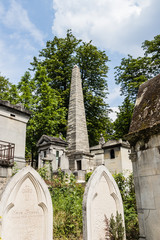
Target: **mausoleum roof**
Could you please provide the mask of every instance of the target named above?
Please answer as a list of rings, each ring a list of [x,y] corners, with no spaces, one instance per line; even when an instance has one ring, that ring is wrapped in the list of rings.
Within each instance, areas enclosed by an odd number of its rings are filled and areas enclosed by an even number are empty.
[[[109,148],[113,148],[119,146],[125,147],[126,148],[130,148],[130,146],[129,142],[123,141],[121,140],[123,139],[118,139],[120,140],[110,140],[106,142],[105,143],[100,145],[101,144],[91,147],[90,149],[91,151],[96,150]]]
[[[38,142],[37,143],[37,147],[38,147],[50,144],[59,145],[67,146],[67,142],[60,137],[59,138],[46,135],[42,135]]]
[[[142,84],[139,89],[137,98],[131,123],[129,133],[127,138],[129,139],[131,135],[135,134],[139,132],[144,131],[147,129],[155,128],[156,125],[160,124],[160,74],[155,77]]]
[[[28,115],[30,116],[31,114],[32,113],[28,110],[24,108],[22,104],[18,104],[14,105],[12,104],[8,101],[0,100],[0,106],[1,106],[9,110],[9,111],[13,110],[11,111],[17,112]]]
[[[120,140],[110,140],[103,144],[102,148],[110,148],[120,146],[128,148],[130,148],[130,146],[128,142],[124,141],[121,140],[123,139],[118,139]]]

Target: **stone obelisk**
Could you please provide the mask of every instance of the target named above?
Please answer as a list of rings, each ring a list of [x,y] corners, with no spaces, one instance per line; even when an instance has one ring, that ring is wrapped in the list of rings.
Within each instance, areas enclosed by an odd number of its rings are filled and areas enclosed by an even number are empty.
[[[87,133],[86,117],[85,112],[83,95],[82,86],[81,76],[79,66],[75,65],[72,71],[71,85],[70,92],[69,106],[68,117],[67,136],[68,148],[68,153],[70,169],[73,170],[86,170],[91,167],[89,166],[90,158],[91,156],[89,150],[88,131]]]

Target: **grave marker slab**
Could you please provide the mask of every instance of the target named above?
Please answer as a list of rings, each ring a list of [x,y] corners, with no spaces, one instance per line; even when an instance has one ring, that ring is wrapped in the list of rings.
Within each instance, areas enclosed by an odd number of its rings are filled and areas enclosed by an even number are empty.
[[[46,184],[37,172],[29,166],[24,168],[14,176],[11,179],[3,193],[0,205],[1,226],[1,236],[3,240],[51,240],[53,239],[52,235],[53,217],[52,203],[49,191]]]
[[[83,240],[105,240],[105,227],[106,229],[105,216],[109,220],[112,213],[115,217],[117,211],[122,214],[123,223],[124,221],[123,204],[119,190],[117,185],[111,174],[105,166],[98,166],[91,176],[86,186],[83,201]]]

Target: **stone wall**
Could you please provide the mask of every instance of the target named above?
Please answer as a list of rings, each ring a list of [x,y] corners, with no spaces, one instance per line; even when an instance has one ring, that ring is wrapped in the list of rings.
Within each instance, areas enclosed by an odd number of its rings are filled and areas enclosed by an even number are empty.
[[[148,81],[141,85],[138,94],[129,133],[127,138],[130,143],[132,151],[130,157],[132,161],[135,185],[136,198],[138,215],[140,232],[140,240],[144,239],[149,240],[158,240],[160,235],[160,227],[159,229],[160,221],[160,155],[160,74],[154,78]]]
[[[9,102],[0,100],[0,140],[15,144],[14,160],[17,162],[18,167],[21,168],[25,166],[25,152],[26,132],[26,125],[28,121],[30,116],[30,112],[22,107],[20,106],[10,104]]]

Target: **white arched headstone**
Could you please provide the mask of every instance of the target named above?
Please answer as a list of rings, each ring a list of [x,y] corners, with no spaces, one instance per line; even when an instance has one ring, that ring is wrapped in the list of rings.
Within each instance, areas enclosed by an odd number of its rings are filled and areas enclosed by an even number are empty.
[[[47,186],[43,180],[37,172],[29,166],[24,168],[15,175],[11,179],[3,193],[0,204],[1,228],[1,236],[3,240],[52,240],[53,238],[52,234],[53,224],[53,214],[51,197]]]
[[[124,218],[123,205],[121,195],[117,185],[114,179],[111,174],[106,167],[102,165],[103,166],[98,166],[91,176],[86,186],[86,187],[83,199],[83,240],[102,240],[106,239],[105,236],[105,227],[106,229],[105,216],[110,221],[111,214],[116,215],[116,211],[122,215],[123,222]]]

